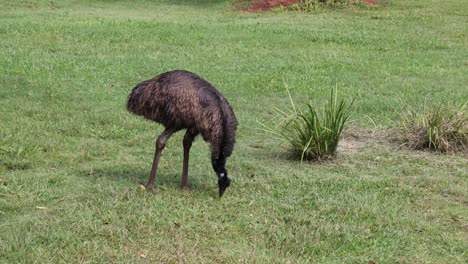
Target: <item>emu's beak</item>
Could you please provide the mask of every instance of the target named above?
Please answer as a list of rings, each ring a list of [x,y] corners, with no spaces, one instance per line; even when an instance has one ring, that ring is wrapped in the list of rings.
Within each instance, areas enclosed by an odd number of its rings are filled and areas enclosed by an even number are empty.
[[[221,198],[223,194],[227,188],[225,188],[219,187],[219,197]]]
[[[230,180],[227,176],[227,174],[221,173],[218,178],[219,196],[219,197],[223,197],[222,196],[225,191],[230,185]]]

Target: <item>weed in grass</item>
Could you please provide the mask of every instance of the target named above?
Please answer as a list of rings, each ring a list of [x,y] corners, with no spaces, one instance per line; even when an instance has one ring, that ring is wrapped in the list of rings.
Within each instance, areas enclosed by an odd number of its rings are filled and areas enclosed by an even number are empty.
[[[8,170],[22,170],[31,168],[31,161],[27,158],[33,150],[33,147],[21,145],[19,140],[17,140],[14,136],[10,135],[6,135],[4,136],[0,134],[0,168]]]
[[[286,111],[279,111],[283,116],[283,120],[277,133],[275,129],[267,127],[267,131],[271,132],[279,138],[289,143],[293,156],[301,159],[301,161],[306,160],[320,160],[329,159],[335,157],[338,145],[341,135],[350,116],[350,108],[354,102],[354,98],[349,104],[343,98],[338,102],[336,90],[332,90],[328,101],[321,112],[310,102],[306,105],[307,109],[304,111],[297,109],[294,102],[291,97],[289,90],[286,85],[291,104],[291,108]]]
[[[443,152],[454,152],[459,151],[464,152],[468,152],[468,117],[465,111],[466,107],[466,103],[457,109],[452,109],[450,106],[440,105],[434,107],[426,105],[423,105],[422,109],[417,109],[407,106],[405,111],[401,113],[400,123],[404,144],[414,149],[428,149]]]

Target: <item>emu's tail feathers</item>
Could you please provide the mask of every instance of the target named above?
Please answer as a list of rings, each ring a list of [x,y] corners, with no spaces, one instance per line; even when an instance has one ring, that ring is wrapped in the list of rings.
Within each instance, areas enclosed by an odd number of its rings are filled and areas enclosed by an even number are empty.
[[[128,98],[127,102],[127,106],[126,106],[128,111],[137,115],[141,115],[141,108],[143,104],[144,106],[144,90],[148,83],[148,81],[144,81],[136,85],[132,90]]]

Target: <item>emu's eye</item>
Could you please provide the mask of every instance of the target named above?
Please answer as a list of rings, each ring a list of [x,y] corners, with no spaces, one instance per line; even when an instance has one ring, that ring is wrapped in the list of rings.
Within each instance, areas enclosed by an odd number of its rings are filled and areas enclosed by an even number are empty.
[[[224,173],[220,173],[220,176],[223,177],[226,175]]]

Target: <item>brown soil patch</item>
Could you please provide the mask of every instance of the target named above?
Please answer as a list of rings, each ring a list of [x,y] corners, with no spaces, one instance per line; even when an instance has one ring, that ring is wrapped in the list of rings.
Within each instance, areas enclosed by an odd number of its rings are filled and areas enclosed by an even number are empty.
[[[272,8],[276,7],[285,6],[284,7],[299,3],[302,1],[300,0],[258,0],[256,1],[252,1],[252,3],[246,7],[245,7],[241,9],[242,11],[255,12],[267,11],[272,9]],[[374,5],[378,4],[378,0],[360,0],[360,2],[365,3],[369,5]]]
[[[361,2],[371,5],[375,5],[378,4],[378,0],[361,0]]]
[[[300,0],[259,0],[261,1],[256,1],[254,2],[244,9],[244,11],[254,12],[261,11],[267,11],[275,7],[286,6],[292,5],[300,2]]]
[[[343,133],[343,137],[339,144],[338,149],[341,151],[358,151],[365,148],[370,147],[376,146],[390,148],[396,148],[400,147],[401,141],[398,137],[399,134],[395,131],[391,129],[390,130],[361,128],[357,127],[347,128]]]

